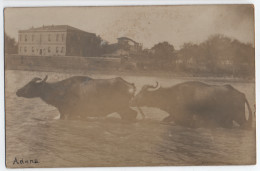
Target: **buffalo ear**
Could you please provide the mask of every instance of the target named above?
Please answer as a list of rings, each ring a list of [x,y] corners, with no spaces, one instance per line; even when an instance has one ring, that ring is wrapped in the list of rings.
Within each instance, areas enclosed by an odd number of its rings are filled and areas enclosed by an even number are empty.
[[[42,82],[46,82],[47,78],[48,80],[48,75],[46,75]]]

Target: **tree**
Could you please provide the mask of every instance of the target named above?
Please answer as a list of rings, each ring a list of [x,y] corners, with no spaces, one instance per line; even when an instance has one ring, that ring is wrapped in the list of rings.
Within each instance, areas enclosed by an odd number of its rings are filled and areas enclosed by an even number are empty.
[[[4,37],[5,53],[8,54],[17,54],[18,50],[18,45],[14,38],[9,37],[6,33],[4,33]]]
[[[154,64],[158,67],[162,69],[169,69],[173,67],[172,62],[175,57],[175,55],[174,46],[170,44],[167,42],[161,42],[159,43],[154,45],[151,49],[153,52],[152,59],[154,60]]]
[[[161,42],[157,44],[155,44],[152,48],[153,51],[154,49],[154,54],[155,58],[157,58],[159,60],[164,60],[162,61],[166,60],[166,61],[170,59],[174,56],[174,46],[170,44],[167,42]]]

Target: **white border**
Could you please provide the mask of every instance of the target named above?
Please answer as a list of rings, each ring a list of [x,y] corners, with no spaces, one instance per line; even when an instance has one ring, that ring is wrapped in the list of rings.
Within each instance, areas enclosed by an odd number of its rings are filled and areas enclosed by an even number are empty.
[[[257,108],[260,107],[259,96],[260,98],[259,86],[260,72],[258,66],[260,66],[260,50],[259,46],[260,38],[259,34],[260,30],[260,25],[259,21],[260,17],[260,1],[254,0],[159,0],[135,0],[131,1],[119,0],[41,0],[0,0],[0,7],[2,11],[0,14],[0,23],[2,24],[0,28],[0,52],[1,56],[0,63],[0,170],[10,170],[5,167],[5,137],[4,116],[4,63],[3,40],[3,7],[24,7],[47,6],[109,6],[132,5],[161,5],[202,4],[246,4],[250,3],[255,5],[255,43],[256,51],[255,56],[256,60],[256,104]],[[214,171],[221,170],[227,171],[228,170],[239,170],[237,171],[246,170],[255,171],[260,170],[259,157],[257,157],[257,162],[258,164],[254,166],[198,166],[176,167],[125,167],[93,168],[56,168],[32,169],[35,170],[41,170],[45,171],[50,170],[70,170],[68,171],[77,170],[130,170],[134,169],[138,171],[141,170],[172,170],[180,170],[184,171],[189,170],[195,171],[199,170],[206,171],[210,170]],[[259,135],[259,129],[257,125],[257,147],[259,147],[259,143],[258,139]],[[17,170],[33,170],[31,169],[14,169]],[[258,126],[259,121],[259,117],[256,118]],[[257,148],[257,156],[259,155],[259,148]],[[258,110],[257,110],[256,115],[258,114]]]

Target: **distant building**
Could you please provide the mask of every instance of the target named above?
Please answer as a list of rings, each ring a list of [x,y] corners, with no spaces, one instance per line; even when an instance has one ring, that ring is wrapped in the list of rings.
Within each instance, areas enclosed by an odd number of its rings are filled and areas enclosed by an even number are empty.
[[[130,55],[134,55],[138,53],[142,50],[142,44],[135,41],[127,37],[122,37],[118,38],[118,43],[119,51],[120,49],[122,53],[128,53]]]
[[[142,44],[135,41],[129,38],[125,37],[116,38],[118,39],[118,42],[113,44],[108,44],[103,45],[104,52],[102,56],[113,57],[124,57],[133,55],[133,56],[137,54],[142,52]]]
[[[36,28],[32,28],[25,30],[19,30],[18,49],[18,54],[22,55],[33,56],[95,56],[99,55],[99,50],[101,39],[93,33],[89,33],[73,27],[66,25],[53,25],[49,26],[44,26]]]

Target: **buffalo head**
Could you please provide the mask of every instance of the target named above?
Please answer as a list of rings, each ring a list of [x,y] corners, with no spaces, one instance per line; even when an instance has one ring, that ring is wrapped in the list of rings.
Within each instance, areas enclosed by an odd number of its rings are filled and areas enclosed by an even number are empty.
[[[17,90],[16,94],[18,97],[22,97],[29,98],[39,97],[41,92],[41,88],[45,83],[48,77],[46,74],[46,77],[43,79],[37,77],[33,79],[23,87]]]

